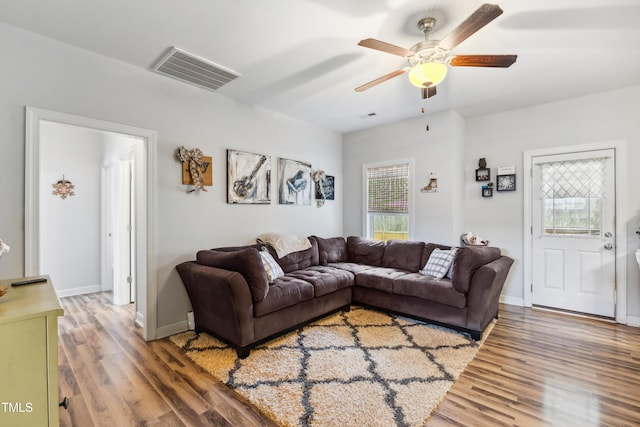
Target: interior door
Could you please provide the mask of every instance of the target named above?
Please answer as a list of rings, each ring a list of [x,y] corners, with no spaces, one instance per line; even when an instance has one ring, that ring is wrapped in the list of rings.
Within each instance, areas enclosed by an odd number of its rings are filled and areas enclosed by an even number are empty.
[[[532,263],[533,277],[532,300],[534,305],[556,308],[608,317],[615,317],[615,163],[615,150],[598,150],[594,151],[533,157],[532,225]]]

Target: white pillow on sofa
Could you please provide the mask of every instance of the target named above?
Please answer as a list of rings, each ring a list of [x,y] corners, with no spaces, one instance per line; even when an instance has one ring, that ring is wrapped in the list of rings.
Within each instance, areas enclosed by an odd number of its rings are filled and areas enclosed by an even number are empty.
[[[443,278],[448,272],[453,262],[457,249],[458,248],[452,248],[449,250],[443,250],[436,248],[430,255],[425,267],[420,272],[421,274],[433,277],[439,279]]]
[[[273,283],[277,278],[284,276],[284,272],[280,266],[266,248],[264,248],[258,253],[260,253],[267,277],[269,283]]]

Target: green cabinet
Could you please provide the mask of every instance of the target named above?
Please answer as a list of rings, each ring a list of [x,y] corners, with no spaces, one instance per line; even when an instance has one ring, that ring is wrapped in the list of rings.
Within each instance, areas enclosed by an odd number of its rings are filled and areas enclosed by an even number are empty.
[[[50,281],[11,288],[11,283],[17,279],[0,280],[0,285],[9,290],[0,300],[0,425],[8,427],[29,426],[59,426],[58,366],[58,342],[57,317],[64,314]]]

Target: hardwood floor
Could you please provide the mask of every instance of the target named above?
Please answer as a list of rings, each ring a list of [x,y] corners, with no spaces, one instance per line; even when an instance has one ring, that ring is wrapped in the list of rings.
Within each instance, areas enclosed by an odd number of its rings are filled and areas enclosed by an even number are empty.
[[[427,426],[640,426],[640,329],[600,321],[505,305],[501,307],[501,318],[478,353],[429,420]],[[61,426],[129,426],[148,425],[171,426],[271,426],[276,425],[203,371],[165,339],[146,343],[141,336],[141,330],[134,326],[132,306],[112,306],[106,293],[62,298],[65,315],[59,322],[60,395],[70,397],[71,403],[68,410],[61,409]]]

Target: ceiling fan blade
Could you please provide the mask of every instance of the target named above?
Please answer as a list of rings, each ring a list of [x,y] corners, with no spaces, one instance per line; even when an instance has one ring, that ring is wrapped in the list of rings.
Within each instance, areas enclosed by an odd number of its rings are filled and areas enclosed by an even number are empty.
[[[421,89],[422,93],[422,99],[427,99],[432,97],[436,95],[437,94],[436,90],[436,86],[432,86],[430,87]]]
[[[465,20],[440,41],[439,46],[444,49],[451,50],[479,30],[503,13],[502,9],[498,5],[488,4],[483,4]]]
[[[514,63],[515,63],[518,55],[456,55],[451,58],[449,64],[453,66],[489,67],[508,68]]]
[[[407,49],[394,45],[378,40],[370,38],[366,39],[362,39],[357,45],[369,48],[404,57],[410,56],[413,53]]]
[[[386,81],[403,74],[407,71],[404,69],[400,69],[395,71],[394,71],[367,83],[356,88],[355,89],[356,92],[362,92],[368,89]]]

